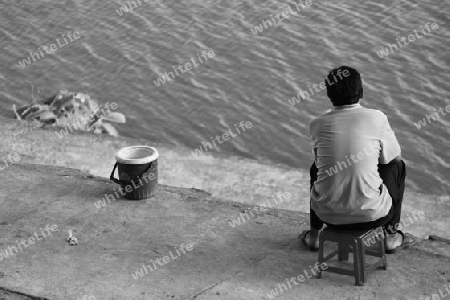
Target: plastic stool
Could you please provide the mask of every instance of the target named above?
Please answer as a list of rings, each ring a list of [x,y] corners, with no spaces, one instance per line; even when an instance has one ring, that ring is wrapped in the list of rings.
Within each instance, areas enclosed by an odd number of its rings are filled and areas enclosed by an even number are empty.
[[[339,230],[328,227],[322,231],[319,240],[319,252],[318,259],[319,265],[324,262],[327,262],[337,254],[339,261],[344,260],[348,260],[349,251],[353,250],[354,266],[352,270],[329,266],[326,270],[319,270],[316,277],[320,279],[322,271],[327,271],[343,275],[355,276],[355,285],[361,286],[366,285],[368,273],[381,266],[386,271],[388,266],[384,245],[384,233],[381,227],[369,230]],[[324,241],[330,241],[338,243],[338,249],[329,254],[324,258]],[[376,262],[366,266],[365,258],[365,254],[381,258]],[[378,244],[377,251],[370,249],[370,246]]]

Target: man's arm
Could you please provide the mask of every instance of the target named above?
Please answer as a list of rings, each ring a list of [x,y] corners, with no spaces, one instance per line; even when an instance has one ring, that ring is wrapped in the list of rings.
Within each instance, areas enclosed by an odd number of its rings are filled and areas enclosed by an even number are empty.
[[[387,116],[386,118],[384,126],[383,134],[381,138],[381,150],[379,160],[379,164],[387,164],[394,160],[398,161],[401,160],[401,149],[394,132],[391,127],[388,121]]]

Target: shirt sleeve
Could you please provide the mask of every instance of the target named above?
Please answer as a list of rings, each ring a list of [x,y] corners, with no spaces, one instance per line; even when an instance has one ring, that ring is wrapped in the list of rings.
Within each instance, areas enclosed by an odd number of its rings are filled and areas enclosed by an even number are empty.
[[[379,160],[379,164],[387,164],[392,161],[396,157],[401,155],[401,149],[397,139],[394,132],[391,127],[388,121],[387,117],[385,117],[385,122],[384,127],[383,134],[380,141],[381,143],[381,150]]]

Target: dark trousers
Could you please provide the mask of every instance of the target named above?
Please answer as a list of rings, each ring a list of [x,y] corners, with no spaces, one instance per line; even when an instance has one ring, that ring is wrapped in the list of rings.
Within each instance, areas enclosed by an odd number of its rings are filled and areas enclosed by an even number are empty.
[[[374,221],[341,225],[335,225],[324,222],[319,218],[312,208],[310,208],[310,223],[312,228],[318,230],[322,229],[324,223],[331,227],[342,230],[367,230],[381,226],[391,234],[396,233],[395,225],[400,223],[402,201],[405,187],[406,167],[403,160],[398,161],[393,161],[386,165],[378,164],[378,171],[383,182],[387,188],[392,200],[392,206],[389,212],[386,216]],[[311,180],[310,179],[311,189],[317,178],[317,174],[318,170],[314,162],[310,170],[310,174]]]

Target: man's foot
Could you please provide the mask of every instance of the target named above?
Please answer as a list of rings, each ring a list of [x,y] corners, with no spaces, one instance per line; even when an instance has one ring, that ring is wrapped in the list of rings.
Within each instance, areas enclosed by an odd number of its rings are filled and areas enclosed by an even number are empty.
[[[386,250],[391,250],[395,249],[401,245],[403,241],[403,235],[398,232],[396,233],[387,235],[385,241]]]
[[[319,248],[319,240],[320,232],[323,230],[319,230],[311,229],[312,230],[307,230],[303,232],[300,236],[302,240],[302,242],[305,246],[309,247],[309,249],[313,251],[317,251]]]

